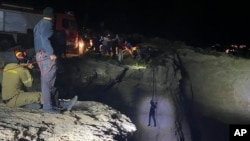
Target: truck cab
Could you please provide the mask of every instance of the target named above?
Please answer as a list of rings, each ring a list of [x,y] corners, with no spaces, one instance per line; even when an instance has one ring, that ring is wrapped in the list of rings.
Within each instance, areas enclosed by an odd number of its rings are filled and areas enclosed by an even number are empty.
[[[81,42],[81,38],[79,36],[78,29],[75,17],[73,13],[71,12],[67,12],[65,13],[56,13],[55,16],[55,31],[65,30],[64,31],[66,32],[67,44],[67,52],[72,52],[77,53],[81,52],[79,50],[81,43],[78,42]]]
[[[22,7],[14,5],[5,4],[1,4],[0,7],[0,51],[7,51],[8,49],[17,45],[19,45],[26,49],[35,47],[34,46],[33,29],[36,24],[39,20],[43,18],[42,12],[40,11],[36,11],[32,8],[26,7]],[[54,25],[55,31],[58,30],[63,30],[66,32],[67,38],[67,51],[73,51],[73,53],[75,53],[79,54],[80,50],[79,51],[79,47],[81,40],[78,34],[78,29],[76,21],[74,14],[71,13],[73,12],[68,12],[64,13],[57,13],[55,14]]]

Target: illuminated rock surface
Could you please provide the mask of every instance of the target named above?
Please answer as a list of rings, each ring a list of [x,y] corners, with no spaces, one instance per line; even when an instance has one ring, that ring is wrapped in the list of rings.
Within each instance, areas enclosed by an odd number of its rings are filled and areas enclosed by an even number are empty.
[[[178,51],[181,59],[183,67],[185,71],[184,83],[185,89],[186,94],[193,103],[194,108],[205,116],[211,117],[220,121],[229,124],[238,123],[250,123],[250,94],[249,96],[250,88],[250,76],[249,69],[250,63],[249,59],[239,58],[229,56],[224,53],[220,53],[212,54],[208,52],[203,50],[185,49],[181,49]]]
[[[249,106],[248,95],[250,82],[248,78],[249,74],[248,69],[250,65],[249,60],[241,58],[236,59],[228,56],[224,53],[186,47],[184,48],[176,48],[174,52],[169,51],[165,52],[157,57],[151,65],[139,64],[138,66],[132,58],[126,57],[123,64],[119,65],[116,60],[109,58],[98,58],[94,56],[82,56],[63,59],[59,65],[57,85],[59,89],[61,98],[68,98],[74,95],[78,95],[82,107],[76,106],[71,113],[65,115],[74,126],[85,125],[74,135],[85,137],[86,141],[91,140],[96,136],[96,132],[103,132],[103,137],[97,134],[98,138],[105,140],[104,138],[120,141],[122,136],[131,141],[140,141],[151,140],[164,141],[168,140],[175,141],[183,140],[188,141],[228,141],[228,124],[233,123],[249,123]],[[131,119],[131,121],[124,120],[129,124],[118,123],[125,127],[124,134],[114,134],[123,131],[113,126],[108,122],[115,119],[107,119],[108,115],[112,117],[113,113],[105,113],[107,109],[103,109],[104,114],[95,114],[96,110],[89,117],[88,108],[94,109],[95,101],[100,105],[104,104],[110,106],[108,109],[117,109],[116,113],[122,113]],[[148,126],[148,121],[150,105],[150,101],[153,97],[154,93],[154,98],[158,103],[156,114],[157,126]],[[40,90],[40,81],[39,70],[34,70],[35,80],[35,86],[29,90]],[[65,127],[60,126],[45,132],[47,138],[54,137],[55,130],[64,132]],[[18,124],[14,124],[24,132],[26,132],[26,125]],[[95,121],[96,116],[102,120],[102,125],[108,125],[104,128],[100,128],[100,123]],[[84,131],[86,126],[93,130]],[[45,116],[39,112],[39,118],[43,116],[45,121]],[[64,118],[57,123],[66,121]],[[54,124],[48,124],[46,129],[51,126]],[[113,131],[108,131],[111,125]],[[155,94],[153,91],[153,84],[155,87]],[[79,120],[77,114],[82,116]],[[30,116],[34,113],[26,113]],[[16,121],[17,117],[11,121]],[[71,137],[65,136],[65,139]],[[115,126],[119,125],[116,122]]]
[[[89,141],[120,140],[124,140],[133,134],[136,130],[135,126],[128,117],[116,110],[108,106],[101,103],[91,101],[87,101],[81,102],[78,101],[72,110],[72,112],[66,112],[62,114],[55,114],[43,113],[37,110],[31,110],[19,108],[9,108],[2,104],[0,104],[0,139],[5,141],[10,140],[31,140],[62,141],[74,141],[78,140],[85,141]]]

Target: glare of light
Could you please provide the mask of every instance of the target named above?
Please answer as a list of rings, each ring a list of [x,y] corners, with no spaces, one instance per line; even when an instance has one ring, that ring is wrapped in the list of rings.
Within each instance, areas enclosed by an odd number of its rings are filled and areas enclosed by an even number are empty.
[[[133,51],[136,51],[137,49],[137,47],[131,47],[132,52]]]
[[[136,70],[141,69],[146,69],[147,67],[143,65],[141,65],[135,64],[137,65],[133,65],[127,66],[131,69],[138,69]]]
[[[81,39],[79,42],[79,54],[83,54],[84,50],[84,43]]]
[[[225,53],[226,51],[227,55],[229,53],[229,49],[226,49]]]
[[[91,38],[89,42],[91,47],[93,46],[93,40],[92,42]]]

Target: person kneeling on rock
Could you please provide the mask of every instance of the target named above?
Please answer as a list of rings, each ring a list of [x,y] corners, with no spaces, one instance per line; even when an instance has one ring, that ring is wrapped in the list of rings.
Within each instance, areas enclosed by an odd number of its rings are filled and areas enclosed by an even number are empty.
[[[32,87],[33,82],[33,78],[30,71],[34,67],[32,63],[30,63],[31,59],[24,50],[20,49],[16,49],[15,51],[14,49],[14,55],[15,55],[18,62],[19,63],[10,63],[5,66],[3,71],[2,90],[2,102],[4,103],[9,107],[21,107],[33,109],[38,109],[42,108],[42,103],[41,92],[29,92],[25,91],[26,88],[31,87]],[[76,103],[77,99],[76,95],[72,100],[68,101],[66,105],[65,103],[63,104],[67,106],[64,106],[59,109],[55,110],[56,112],[53,113],[59,113],[63,110],[71,110],[72,106]]]

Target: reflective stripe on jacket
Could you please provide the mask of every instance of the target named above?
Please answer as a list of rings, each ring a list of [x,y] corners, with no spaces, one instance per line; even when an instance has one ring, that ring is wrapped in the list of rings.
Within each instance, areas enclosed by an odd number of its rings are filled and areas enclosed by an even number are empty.
[[[17,92],[23,91],[23,87],[31,87],[33,82],[33,78],[30,73],[28,69],[28,68],[23,67],[16,63],[9,63],[11,64],[7,64],[4,68],[2,84],[2,99],[6,100],[11,98],[17,94],[19,93]]]

